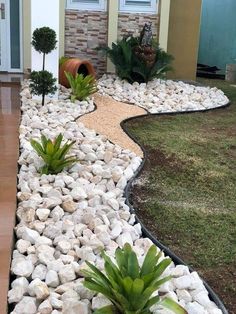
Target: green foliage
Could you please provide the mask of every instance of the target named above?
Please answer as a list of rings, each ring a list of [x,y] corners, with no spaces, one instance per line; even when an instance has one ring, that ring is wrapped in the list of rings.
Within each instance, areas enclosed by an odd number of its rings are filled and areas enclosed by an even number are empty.
[[[77,157],[72,156],[68,157],[65,157],[68,152],[75,142],[76,141],[69,142],[68,140],[61,148],[61,145],[63,138],[62,134],[59,134],[56,139],[52,141],[48,139],[43,135],[41,137],[41,144],[35,140],[31,139],[31,145],[40,157],[44,160],[45,164],[41,170],[41,174],[56,174],[61,172],[65,167],[69,166],[78,161]]]
[[[42,95],[42,105],[44,105],[45,95],[52,94],[56,93],[57,87],[55,86],[56,80],[50,72],[44,70],[42,71],[33,71],[30,76],[30,84],[29,86],[31,90],[32,94],[38,95]]]
[[[73,102],[77,99],[81,101],[85,99],[90,95],[96,92],[97,88],[95,78],[91,75],[85,76],[84,78],[83,74],[79,74],[77,73],[75,77],[69,72],[65,72],[65,74],[67,78],[72,90],[71,101]]]
[[[108,47],[104,49],[106,51],[107,55],[115,66],[117,75],[122,79],[124,79],[132,83],[136,81],[140,83],[149,81],[155,78],[162,78],[166,72],[172,69],[170,65],[173,59],[173,57],[164,51],[157,45],[153,43],[151,48],[154,54],[154,61],[152,65],[148,65],[145,61],[145,48],[143,48],[144,52],[137,53],[137,48],[140,48],[139,43],[139,37],[130,36],[129,38],[125,37],[121,40],[116,43],[112,43],[112,47],[110,48]]]
[[[47,54],[51,52],[51,51],[55,49],[57,41],[56,38],[56,32],[52,29],[48,27],[41,27],[43,28],[38,28],[34,30],[32,40],[32,44],[35,50],[39,52],[40,53]]]
[[[102,256],[105,262],[105,275],[88,261],[87,264],[91,270],[84,270],[83,273],[85,277],[84,286],[89,289],[95,291],[104,295],[111,301],[113,305],[99,309],[94,313],[99,314],[112,314],[116,313],[125,314],[146,314],[151,313],[150,308],[155,304],[163,305],[177,314],[186,314],[186,311],[182,307],[172,300],[168,298],[160,299],[159,295],[153,296],[153,293],[157,291],[162,284],[170,280],[170,276],[164,277],[160,277],[171,262],[171,258],[166,258],[161,261],[162,252],[157,252],[156,246],[152,245],[147,253],[143,263],[140,268],[137,257],[130,245],[126,243],[123,249],[118,248],[115,254],[117,265],[115,265],[109,257],[103,252]]]
[[[59,62],[59,66],[62,66],[66,61],[70,59],[69,57],[62,56],[61,58],[60,56]]]

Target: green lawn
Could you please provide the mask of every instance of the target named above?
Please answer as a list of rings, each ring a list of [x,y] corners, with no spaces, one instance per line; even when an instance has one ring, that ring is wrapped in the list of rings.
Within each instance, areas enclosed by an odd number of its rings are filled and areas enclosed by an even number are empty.
[[[232,102],[230,107],[203,113],[184,114],[173,116],[156,116],[139,119],[127,123],[128,128],[132,135],[146,148],[148,160],[141,178],[133,188],[133,201],[140,210],[138,215],[157,237],[188,263],[199,271],[220,295],[232,313],[236,313],[236,206],[236,88],[223,81],[201,80],[205,84],[219,87],[224,91]]]

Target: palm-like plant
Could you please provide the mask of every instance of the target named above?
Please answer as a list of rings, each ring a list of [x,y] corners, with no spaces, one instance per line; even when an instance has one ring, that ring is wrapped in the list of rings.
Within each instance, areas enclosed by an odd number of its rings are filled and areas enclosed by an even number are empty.
[[[90,95],[96,92],[97,91],[97,87],[95,78],[91,75],[88,75],[84,77],[83,74],[79,74],[77,73],[75,77],[69,72],[65,72],[65,74],[67,78],[71,88],[72,89],[71,100],[73,102],[77,99],[81,101],[85,99]]]
[[[91,270],[84,270],[83,273],[85,277],[84,286],[91,290],[101,293],[109,299],[113,304],[97,310],[94,314],[146,314],[151,313],[150,308],[155,304],[161,305],[171,310],[177,314],[186,314],[187,312],[178,304],[169,298],[162,299],[157,295],[153,297],[153,293],[157,291],[161,285],[171,279],[172,276],[160,277],[171,262],[171,258],[166,258],[160,261],[162,254],[162,252],[157,253],[157,249],[156,246],[152,245],[147,253],[143,263],[140,268],[137,257],[129,244],[125,244],[123,250],[119,248],[116,250],[115,254],[117,265],[115,265],[109,257],[103,252],[102,256],[105,261],[105,275],[93,265],[87,261],[87,264]]]
[[[133,37],[132,35],[128,37],[125,37],[116,43],[112,43],[112,47],[110,48],[108,47],[103,49],[106,53],[109,58],[115,66],[116,70],[116,74],[122,79],[124,79],[132,83],[136,81],[140,83],[144,82],[148,82],[154,78],[160,78],[164,76],[166,72],[170,71],[172,68],[170,65],[173,59],[173,57],[164,51],[153,41],[152,47],[140,47],[139,45],[140,37]]]
[[[30,142],[34,149],[43,160],[45,163],[41,170],[41,174],[56,174],[61,172],[65,167],[69,166],[78,161],[77,157],[72,156],[68,157],[65,157],[69,150],[74,145],[75,141],[69,142],[68,140],[61,148],[61,145],[63,138],[62,134],[59,134],[56,139],[52,141],[48,139],[43,135],[41,137],[41,144],[32,138]]]

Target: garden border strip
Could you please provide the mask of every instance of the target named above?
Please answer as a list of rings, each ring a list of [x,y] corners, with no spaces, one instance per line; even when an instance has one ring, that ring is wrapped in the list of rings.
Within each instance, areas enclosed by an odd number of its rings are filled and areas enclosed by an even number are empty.
[[[130,195],[130,189],[135,179],[142,173],[145,163],[147,159],[147,153],[143,146],[135,139],[133,135],[130,134],[126,125],[126,122],[149,116],[175,115],[186,114],[198,113],[211,111],[219,109],[224,109],[230,106],[231,102],[229,101],[228,103],[219,107],[212,108],[203,110],[183,111],[175,112],[169,112],[163,113],[165,112],[157,113],[153,114],[149,113],[146,114],[128,118],[122,121],[120,125],[123,130],[135,143],[139,145],[143,152],[144,158],[143,156],[142,161],[139,167],[135,172],[133,177],[129,180],[125,188],[124,195],[126,199],[126,203],[129,207],[131,212],[135,214],[136,223],[140,223],[143,235],[147,237],[167,255],[172,259],[174,263],[178,265],[181,264],[187,266],[191,272],[194,271],[192,267],[189,266],[166,246],[153,236],[138,217],[137,218],[137,213],[133,206],[129,201]],[[206,282],[206,281],[201,278],[202,281],[209,294],[210,299],[218,306],[218,308],[222,310],[223,314],[229,314],[225,306],[219,297],[214,291]]]

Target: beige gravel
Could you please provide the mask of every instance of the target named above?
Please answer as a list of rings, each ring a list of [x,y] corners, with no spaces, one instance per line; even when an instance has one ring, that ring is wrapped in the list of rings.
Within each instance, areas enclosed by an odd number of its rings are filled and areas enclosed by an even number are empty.
[[[124,119],[148,113],[145,110],[137,106],[124,103],[116,101],[108,96],[103,96],[96,93],[94,96],[94,101],[98,109],[81,117],[76,121],[82,122],[86,127],[95,130],[98,134],[105,135],[112,142],[120,146],[125,149],[129,149],[138,155],[138,156],[143,157],[143,153],[141,149],[121,128],[120,124]]]

